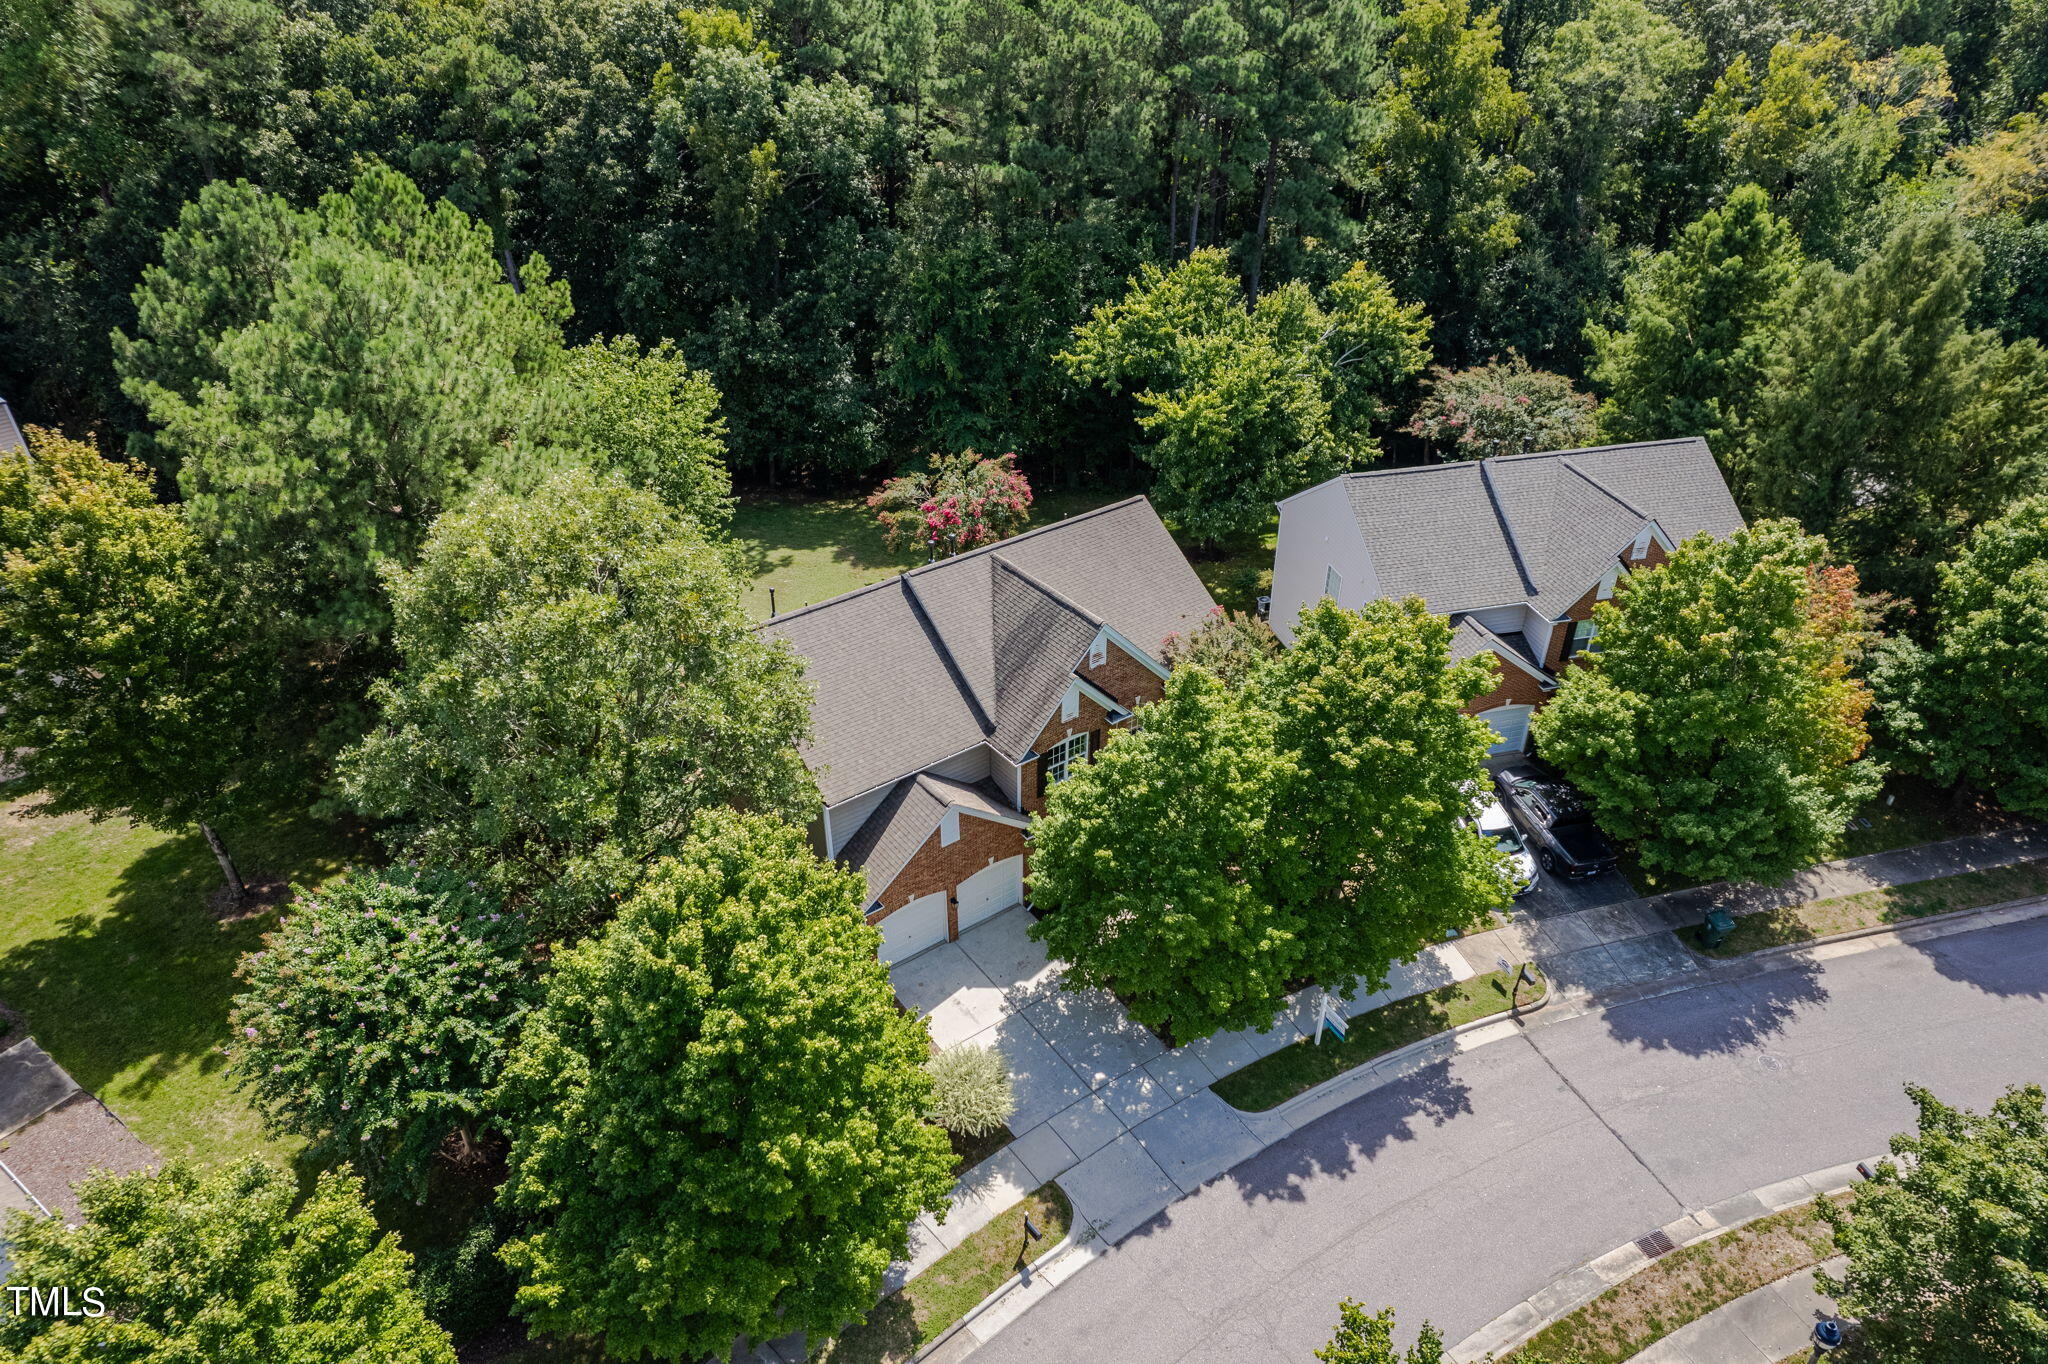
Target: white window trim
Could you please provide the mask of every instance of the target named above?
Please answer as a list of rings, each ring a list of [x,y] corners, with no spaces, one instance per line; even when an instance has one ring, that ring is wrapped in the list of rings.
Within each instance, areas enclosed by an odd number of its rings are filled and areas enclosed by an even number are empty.
[[[1068,736],[1050,748],[1042,760],[1047,783],[1052,784],[1065,779],[1078,762],[1085,762],[1088,755],[1090,734],[1086,731]]]
[[[1342,576],[1334,565],[1327,565],[1325,577],[1323,595],[1333,601],[1341,604]]]
[[[1063,696],[1060,713],[1060,718],[1063,723],[1075,720],[1079,713],[1080,688],[1071,684]]]

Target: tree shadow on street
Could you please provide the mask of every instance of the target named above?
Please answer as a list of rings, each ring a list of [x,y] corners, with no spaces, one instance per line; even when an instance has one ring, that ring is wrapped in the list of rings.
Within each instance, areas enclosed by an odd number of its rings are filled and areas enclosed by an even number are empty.
[[[1246,1201],[1301,1202],[1308,1182],[1322,1176],[1350,1177],[1395,1143],[1414,1141],[1423,1128],[1442,1126],[1473,1111],[1469,1087],[1452,1074],[1450,1060],[1431,1063],[1332,1112],[1233,1168],[1227,1177]]]
[[[1700,987],[1609,1007],[1602,1015],[1611,1036],[1647,1049],[1672,1051],[1691,1057],[1723,1055],[1754,1047],[1782,1033],[1801,1012],[1823,1006],[1829,997],[1818,962],[1794,959],[1781,969],[1743,979],[1705,984]]]

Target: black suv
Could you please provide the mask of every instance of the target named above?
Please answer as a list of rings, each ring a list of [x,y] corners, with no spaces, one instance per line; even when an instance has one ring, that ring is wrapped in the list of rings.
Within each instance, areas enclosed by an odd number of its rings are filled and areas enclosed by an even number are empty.
[[[1505,767],[1494,775],[1501,800],[1525,832],[1543,870],[1566,878],[1584,878],[1609,870],[1615,865],[1616,855],[1594,823],[1580,793],[1550,769],[1530,763]]]

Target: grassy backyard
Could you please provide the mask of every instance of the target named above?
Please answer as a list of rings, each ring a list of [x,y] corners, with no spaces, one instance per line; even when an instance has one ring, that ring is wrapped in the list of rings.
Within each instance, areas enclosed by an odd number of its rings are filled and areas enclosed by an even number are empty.
[[[1327,1036],[1319,1046],[1311,1040],[1298,1041],[1217,1081],[1214,1092],[1242,1111],[1264,1111],[1379,1056],[1458,1026],[1509,1011],[1517,1001],[1523,1007],[1541,999],[1545,988],[1541,974],[1531,969],[1533,984],[1525,983],[1511,1002],[1509,973],[1493,972],[1355,1015],[1350,1021],[1348,1037],[1341,1042]]]
[[[1067,1234],[1072,1211],[1067,1198],[1055,1184],[1047,1183],[1026,1197],[1021,1203],[976,1232],[901,1289],[883,1298],[864,1323],[848,1328],[813,1354],[811,1364],[903,1364],[1020,1269],[1059,1244]],[[1029,1241],[1020,1229],[1025,1211],[1044,1234],[1041,1240]]]
[[[858,496],[819,497],[753,494],[740,499],[731,527],[751,583],[746,599],[747,610],[759,620],[768,617],[772,587],[777,611],[787,612],[881,580],[926,562],[921,552],[888,550],[876,521]],[[1232,608],[1249,610],[1270,584],[1274,536],[1271,532],[1190,559],[1215,599]],[[1044,492],[1037,496],[1028,530],[1128,497],[1123,492],[1088,489]]]
[[[288,1159],[289,1147],[264,1135],[253,1112],[226,1082],[220,1053],[237,962],[276,921],[274,911],[223,924],[206,907],[220,877],[214,860],[197,833],[168,835],[115,820],[96,824],[81,816],[43,817],[29,814],[22,794],[11,793],[0,808],[0,1000],[21,1019],[9,1042],[25,1029],[84,1086],[96,1092],[143,1140],[162,1154],[217,1165],[250,1152]],[[257,831],[223,831],[245,872],[319,883],[361,853],[332,828],[308,823]]]

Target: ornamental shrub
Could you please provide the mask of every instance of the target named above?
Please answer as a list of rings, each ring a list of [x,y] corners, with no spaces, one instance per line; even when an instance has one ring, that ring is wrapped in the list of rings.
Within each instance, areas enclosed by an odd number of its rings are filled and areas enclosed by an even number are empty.
[[[1424,439],[1446,459],[1474,459],[1583,446],[1595,439],[1596,399],[1578,391],[1566,376],[1532,368],[1524,358],[1511,352],[1505,361],[1495,360],[1458,372],[1439,366],[1432,370],[1431,389],[1403,430]]]
[[[1243,686],[1262,664],[1281,653],[1280,643],[1268,622],[1255,614],[1215,606],[1201,625],[1185,634],[1168,634],[1163,643],[1163,660],[1172,668],[1188,665],[1203,667],[1232,688]]]
[[[1016,1108],[1008,1067],[999,1052],[987,1047],[961,1045],[938,1053],[925,1064],[934,1089],[932,1118],[950,1131],[969,1136],[983,1136],[1005,1124]]]
[[[527,962],[525,921],[455,873],[398,866],[379,872],[357,871],[316,892],[299,889],[293,911],[239,969],[249,988],[234,1000],[231,1070],[276,1131],[305,1137],[316,1160],[352,1162],[379,1191],[423,1194],[430,1158],[446,1143],[457,1163],[479,1158],[487,1095],[498,1079],[510,1037],[538,991]]]
[[[934,558],[950,556],[985,543],[992,543],[1019,532],[1028,520],[1033,497],[1028,480],[1016,469],[1014,452],[987,459],[971,450],[949,455],[932,454],[925,469],[888,480],[865,503],[876,515],[891,549],[924,545]]]

